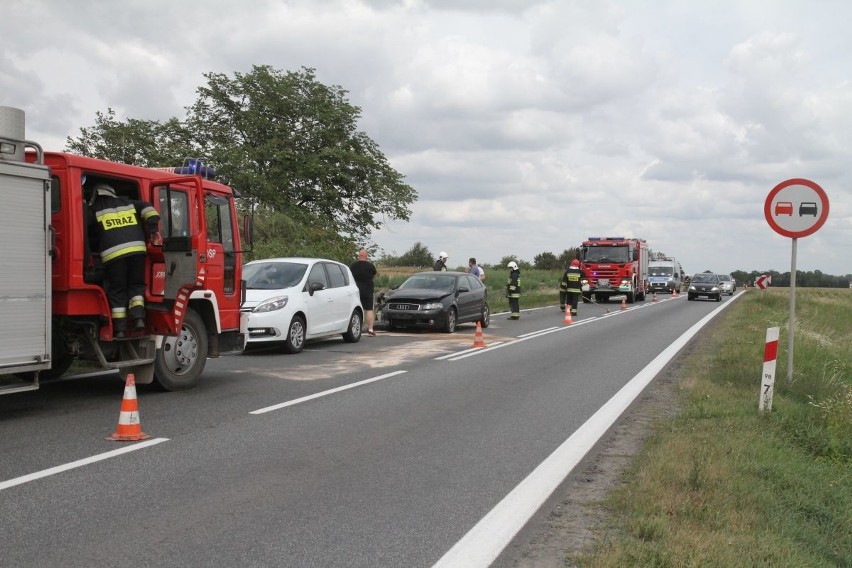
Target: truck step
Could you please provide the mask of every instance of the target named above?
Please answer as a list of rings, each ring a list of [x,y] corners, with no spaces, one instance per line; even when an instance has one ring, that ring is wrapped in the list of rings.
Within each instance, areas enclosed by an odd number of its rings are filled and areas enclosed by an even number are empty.
[[[39,383],[35,378],[31,379],[24,379],[10,375],[0,376],[0,393],[6,394],[36,390],[39,388]],[[34,377],[35,373],[28,373]]]
[[[127,367],[132,367],[142,365],[146,365],[154,362],[154,358],[153,357],[149,358],[132,359],[114,362],[106,362],[106,368],[111,369],[119,369]]]

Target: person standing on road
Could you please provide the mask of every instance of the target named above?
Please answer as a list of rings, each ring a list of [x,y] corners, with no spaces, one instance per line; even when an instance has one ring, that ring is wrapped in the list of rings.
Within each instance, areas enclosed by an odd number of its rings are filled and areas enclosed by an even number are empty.
[[[434,265],[433,268],[434,271],[448,271],[446,264],[448,257],[447,253],[443,251],[439,253],[439,256]]]
[[[560,308],[564,313],[567,304],[570,304],[571,314],[573,316],[579,315],[577,310],[579,298],[582,292],[582,280],[586,278],[585,274],[580,268],[579,260],[574,259],[566,269],[560,282]]]
[[[367,325],[367,335],[371,337],[375,337],[374,327],[374,307],[373,303],[374,285],[374,279],[377,274],[377,270],[374,264],[368,260],[368,253],[366,249],[361,249],[358,253],[357,260],[350,265],[350,269],[353,275],[356,284],[359,290],[361,303],[366,315]]]
[[[485,273],[483,269],[479,267],[474,257],[469,258],[469,267],[467,272],[481,281],[484,281],[485,277]]]
[[[91,206],[94,218],[87,229],[92,249],[98,251],[105,270],[106,280],[104,288],[110,307],[114,338],[125,338],[128,315],[133,321],[133,329],[139,331],[145,329],[145,264],[147,253],[146,240],[158,247],[163,243],[159,231],[159,214],[149,202],[133,200],[118,195],[113,187],[105,182],[94,185]]]
[[[518,265],[515,261],[510,261],[507,266],[510,270],[506,288],[506,295],[508,299],[510,310],[510,316],[506,319],[513,320],[518,320],[520,316],[519,300],[521,291],[520,272]]]

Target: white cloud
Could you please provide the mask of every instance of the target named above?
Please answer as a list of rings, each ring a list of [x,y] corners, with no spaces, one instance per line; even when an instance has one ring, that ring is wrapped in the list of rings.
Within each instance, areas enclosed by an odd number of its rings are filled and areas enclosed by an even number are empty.
[[[391,163],[420,193],[410,222],[392,222],[374,236],[383,249],[403,253],[419,240],[432,251],[447,250],[460,265],[471,255],[488,264],[512,253],[528,260],[543,251],[558,253],[590,236],[618,233],[646,238],[653,248],[680,257],[688,270],[789,269],[790,241],[772,232],[762,215],[767,193],[784,178],[805,177],[820,183],[831,198],[831,215],[823,229],[799,242],[799,268],[837,274],[852,273],[852,182],[847,155],[852,143],[852,63],[846,50],[852,5],[836,0],[816,4],[802,0],[738,2],[584,2],[568,0],[302,0],[237,3],[222,0],[79,2],[56,0],[14,0],[5,6],[0,31],[6,46],[0,57],[0,102],[27,110],[27,135],[49,149],[62,149],[66,138],[93,124],[96,112],[112,108],[124,117],[160,120],[182,115],[207,73],[248,72],[253,64],[285,70],[313,67],[322,82],[343,86],[362,109],[361,128],[379,143]]]

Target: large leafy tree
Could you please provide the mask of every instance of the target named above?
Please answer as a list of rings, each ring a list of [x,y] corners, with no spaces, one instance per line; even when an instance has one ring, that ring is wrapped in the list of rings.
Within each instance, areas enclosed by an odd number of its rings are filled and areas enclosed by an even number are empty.
[[[213,163],[220,165],[220,173],[243,193],[270,208],[298,218],[305,216],[322,220],[330,229],[362,240],[382,225],[384,218],[407,220],[410,214],[409,207],[417,194],[389,164],[376,143],[356,128],[361,109],[347,102],[346,93],[341,87],[324,85],[317,80],[313,69],[282,73],[267,66],[255,66],[249,74],[235,73],[233,79],[218,73],[204,74],[209,84],[198,89],[199,99],[188,110],[187,124],[192,130],[205,133],[204,139],[197,142],[207,145],[207,154]]]
[[[137,120],[118,121],[113,111],[98,113],[95,126],[81,129],[80,137],[66,141],[69,150],[86,155],[141,165],[179,165],[185,156],[201,157],[216,166],[221,178],[254,204],[299,223],[320,226],[347,240],[363,242],[388,219],[409,220],[409,206],[417,197],[416,191],[404,182],[404,177],[390,166],[377,144],[356,127],[361,110],[347,101],[347,92],[340,87],[319,83],[312,68],[286,73],[267,66],[254,66],[250,73],[235,73],[233,77],[217,73],[204,74],[208,84],[199,88],[197,101],[188,108],[185,120],[171,119],[165,122]]]

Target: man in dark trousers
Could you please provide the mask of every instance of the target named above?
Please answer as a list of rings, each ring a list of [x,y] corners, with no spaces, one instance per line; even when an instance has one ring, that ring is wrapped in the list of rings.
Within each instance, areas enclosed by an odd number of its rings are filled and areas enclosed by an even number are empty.
[[[582,292],[582,280],[586,278],[585,274],[580,268],[580,262],[575,258],[566,269],[560,281],[560,308],[564,313],[567,304],[570,304],[571,314],[573,316],[579,315],[577,310],[579,298]]]
[[[368,256],[367,250],[361,249],[358,253],[358,260],[349,265],[356,284],[359,290],[361,303],[366,315],[368,329],[366,334],[371,337],[375,337],[374,326],[374,302],[373,298],[374,290],[374,278],[377,274],[377,270],[374,264],[367,260]]]
[[[515,261],[510,261],[507,266],[510,270],[506,288],[506,295],[508,299],[510,310],[510,316],[506,319],[513,320],[518,320],[520,317],[519,300],[521,291],[520,272],[518,265]]]
[[[159,215],[150,203],[117,196],[115,189],[107,183],[99,183],[94,186],[92,208],[95,219],[89,227],[89,235],[92,248],[100,253],[106,276],[105,289],[110,305],[114,337],[121,338],[125,336],[128,316],[133,320],[133,328],[141,331],[145,326],[145,262],[147,253],[146,238],[156,245],[162,244],[159,232]]]

